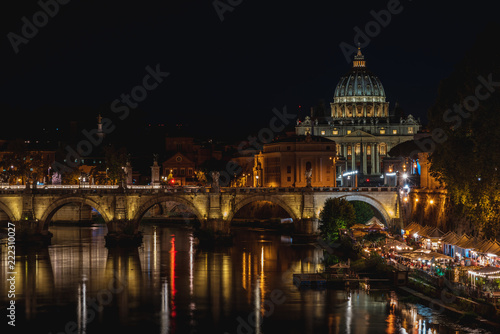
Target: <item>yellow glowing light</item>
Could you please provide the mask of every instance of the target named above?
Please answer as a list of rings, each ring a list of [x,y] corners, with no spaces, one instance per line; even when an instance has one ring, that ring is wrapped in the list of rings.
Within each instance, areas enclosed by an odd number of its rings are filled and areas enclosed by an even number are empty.
[[[433,204],[435,202],[432,200],[430,200],[430,204]]]
[[[414,200],[417,202],[420,200],[417,198]]]

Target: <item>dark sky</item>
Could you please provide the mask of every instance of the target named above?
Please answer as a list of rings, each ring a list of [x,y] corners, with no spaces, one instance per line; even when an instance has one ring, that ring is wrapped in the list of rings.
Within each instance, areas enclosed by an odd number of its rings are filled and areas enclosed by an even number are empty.
[[[285,104],[290,112],[296,112],[301,105],[303,115],[321,100],[330,103],[338,80],[352,66],[346,62],[339,46],[341,42],[354,45],[355,26],[365,31],[365,25],[374,19],[370,12],[386,9],[391,1],[304,1],[220,0],[221,3],[241,3],[225,13],[222,22],[211,1],[86,1],[73,0],[59,8],[59,12],[26,44],[21,44],[16,55],[7,35],[10,31],[21,36],[24,15],[33,23],[33,15],[41,9],[36,0],[6,2],[1,12],[2,35],[0,84],[2,116],[1,133],[23,133],[32,127],[59,126],[68,120],[83,122],[94,121],[98,111],[111,118],[119,127],[121,123],[141,121],[167,124],[186,123],[200,135],[243,138],[269,123],[273,108],[281,109]],[[407,0],[399,3],[400,13],[391,15],[391,22],[372,38],[364,50],[368,67],[381,79],[392,107],[398,100],[405,111],[423,119],[434,100],[440,80],[447,76],[488,22],[497,19],[498,15],[484,0],[471,2]],[[148,65],[153,66],[171,74],[133,111],[134,116],[121,121],[111,112],[110,103],[141,83]]]

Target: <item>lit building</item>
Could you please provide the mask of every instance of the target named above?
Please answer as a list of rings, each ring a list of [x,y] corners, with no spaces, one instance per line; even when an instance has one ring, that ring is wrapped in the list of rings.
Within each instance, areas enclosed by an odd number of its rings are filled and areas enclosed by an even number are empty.
[[[335,142],[338,155],[338,164],[343,162],[345,171],[357,171],[361,177],[360,182],[366,181],[371,176],[378,176],[383,173],[382,160],[387,156],[390,149],[400,143],[413,139],[414,135],[420,130],[420,122],[410,115],[406,117],[397,118],[389,113],[389,104],[386,100],[385,92],[380,79],[367,69],[364,58],[360,49],[354,58],[353,67],[348,73],[341,78],[334,92],[334,100],[331,104],[331,112],[329,117],[313,118],[307,116],[303,121],[297,120],[296,134],[301,135],[309,134],[326,138]]]
[[[191,160],[181,153],[177,153],[162,163],[163,171],[163,178],[167,179],[170,174],[172,175],[174,180],[174,184],[181,185],[196,184],[195,169],[195,163]]]
[[[335,142],[325,138],[313,136],[294,136],[278,140],[264,145],[263,151],[255,156],[255,160],[253,174],[253,186],[258,187],[307,187],[306,171],[311,171],[311,187],[330,187],[334,186],[336,175],[334,165],[335,153]]]

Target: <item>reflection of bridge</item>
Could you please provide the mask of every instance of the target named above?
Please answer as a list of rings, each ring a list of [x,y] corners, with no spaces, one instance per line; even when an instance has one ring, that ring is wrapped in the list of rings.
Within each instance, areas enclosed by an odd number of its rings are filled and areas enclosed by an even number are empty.
[[[334,197],[341,197],[351,201],[361,201],[369,204],[378,211],[387,225],[396,225],[400,215],[397,189],[384,187],[380,188],[224,188],[219,192],[211,192],[207,189],[199,188],[165,188],[146,186],[133,186],[125,188],[114,186],[89,186],[85,188],[74,186],[47,186],[35,189],[14,186],[0,190],[0,209],[6,213],[10,220],[27,224],[38,233],[43,233],[48,230],[48,226],[55,213],[63,206],[70,203],[77,203],[91,206],[99,212],[106,223],[111,233],[121,233],[125,225],[137,232],[142,216],[155,204],[172,201],[184,204],[198,219],[204,227],[227,233],[233,216],[244,206],[259,201],[269,201],[283,208],[294,221],[296,232],[304,234],[314,234],[317,230],[317,219],[326,199]]]

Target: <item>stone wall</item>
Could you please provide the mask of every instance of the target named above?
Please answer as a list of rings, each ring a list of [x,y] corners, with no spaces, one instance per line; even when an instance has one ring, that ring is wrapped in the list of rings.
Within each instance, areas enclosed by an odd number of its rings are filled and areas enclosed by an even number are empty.
[[[88,221],[92,221],[92,207],[85,205],[75,204],[72,203],[65,205],[58,210],[54,215],[51,222],[69,222]]]

